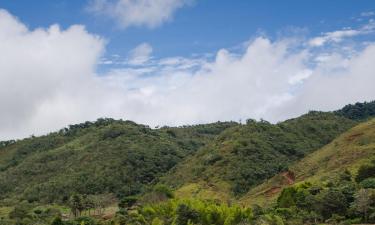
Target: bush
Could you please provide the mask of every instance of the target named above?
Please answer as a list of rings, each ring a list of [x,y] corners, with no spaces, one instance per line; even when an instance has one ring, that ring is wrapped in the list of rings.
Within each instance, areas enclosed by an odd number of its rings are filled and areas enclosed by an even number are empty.
[[[329,189],[321,192],[316,196],[315,209],[322,215],[324,219],[328,219],[334,214],[338,215],[339,216],[344,215],[348,207],[348,202],[347,204],[346,198],[344,194],[338,190],[333,189]]]
[[[375,188],[375,178],[368,178],[364,180],[363,180],[360,184],[362,188]]]
[[[15,207],[9,214],[9,218],[11,219],[20,220],[27,218],[31,217],[30,216],[28,211],[29,209],[26,205],[22,204],[20,204],[16,206]]]
[[[362,181],[366,179],[371,177],[375,177],[375,162],[372,162],[372,164],[366,164],[361,166],[358,171],[356,178],[355,177],[356,182],[360,183]]]
[[[162,184],[160,184],[156,185],[153,189],[153,191],[159,194],[165,195],[168,198],[174,198],[174,194],[172,190],[167,186]]]
[[[97,221],[91,217],[83,216],[76,218],[75,221],[76,225],[82,225],[80,224],[89,225],[97,225]]]
[[[51,224],[52,225],[63,225],[64,224],[61,218],[62,217],[55,217]]]
[[[197,223],[198,221],[199,216],[198,212],[187,205],[185,204],[181,204],[179,205],[178,205],[176,214],[177,214],[176,220],[176,224],[181,225],[186,225],[190,223]]]
[[[120,201],[120,202],[118,206],[120,207],[118,208],[124,209],[128,209],[134,206],[138,199],[136,196],[129,196],[124,198]]]
[[[278,207],[283,208],[288,208],[296,205],[296,197],[297,191],[295,187],[288,187],[283,189],[277,200],[277,203]]]

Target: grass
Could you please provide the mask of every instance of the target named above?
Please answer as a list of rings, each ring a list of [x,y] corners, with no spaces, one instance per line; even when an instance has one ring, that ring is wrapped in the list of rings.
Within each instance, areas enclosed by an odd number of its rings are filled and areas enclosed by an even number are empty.
[[[224,182],[222,182],[218,184],[209,184],[204,182],[200,182],[198,183],[190,183],[183,186],[176,190],[175,194],[177,198],[183,199],[188,198],[193,198],[207,200],[212,200],[220,202],[230,202],[231,200],[230,189],[230,185]]]
[[[0,218],[8,218],[8,214],[13,210],[13,207],[0,207]]]
[[[375,119],[360,124],[341,135],[326,146],[310,154],[301,160],[289,167],[289,171],[295,175],[295,183],[308,181],[309,182],[323,182],[331,178],[336,176],[347,169],[355,176],[359,166],[368,162],[375,158]],[[250,190],[240,201],[244,205],[255,204],[266,206],[273,204],[279,193],[284,187],[291,185],[286,182],[284,177],[280,173],[262,184]]]

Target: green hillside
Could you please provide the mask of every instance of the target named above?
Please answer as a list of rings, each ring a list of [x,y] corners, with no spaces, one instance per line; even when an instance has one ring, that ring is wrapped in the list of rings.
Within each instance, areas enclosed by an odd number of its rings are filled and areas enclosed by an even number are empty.
[[[243,204],[256,204],[266,205],[274,203],[283,188],[299,183],[304,182],[321,183],[328,182],[336,178],[346,170],[355,175],[359,167],[364,164],[368,163],[375,159],[375,119],[360,124],[341,135],[329,144],[318,150],[308,155],[301,160],[290,166],[289,171],[280,174],[268,180],[262,184],[254,188],[241,199]]]
[[[132,195],[144,192],[150,184],[182,160],[186,156],[193,153],[201,146],[225,129],[235,125],[235,123],[218,123],[177,128],[170,128],[154,129],[128,121],[118,121],[110,119],[100,119],[94,123],[88,122],[72,126],[42,137],[33,137],[15,142],[3,142],[0,151],[0,199],[12,198],[17,199],[26,199],[30,201],[55,202],[64,203],[73,193],[90,194],[115,193],[118,197]]]
[[[322,112],[312,111],[300,117],[275,124],[264,121],[247,120],[246,124],[227,122],[177,127],[165,127],[154,129],[129,121],[106,119],[74,125],[40,137],[32,137],[21,140],[0,142],[0,224],[22,225],[37,224],[69,225],[130,224],[202,224],[206,225],[265,224],[313,224],[317,221],[375,221],[375,209],[374,218],[357,211],[356,200],[364,187],[370,190],[375,189],[375,145],[375,120],[365,121],[375,115],[375,103],[371,102],[350,105],[333,112]],[[331,211],[324,211],[319,205],[326,205]],[[375,208],[375,191],[373,192],[374,204],[370,206]],[[344,202],[342,195],[347,197]],[[361,172],[357,175],[358,167]],[[255,204],[266,207],[253,206]]]
[[[330,142],[337,136],[351,127],[356,123],[343,117],[337,116],[332,113],[315,112],[311,112],[303,116],[274,125],[264,121],[257,122],[253,120],[248,120],[246,125],[241,125],[235,126],[224,131],[213,141],[185,160],[170,171],[161,181],[178,189],[176,192],[182,196],[194,196],[206,198],[215,198],[226,200],[233,196],[240,196],[247,192],[249,189],[280,172],[286,170],[290,164]]]

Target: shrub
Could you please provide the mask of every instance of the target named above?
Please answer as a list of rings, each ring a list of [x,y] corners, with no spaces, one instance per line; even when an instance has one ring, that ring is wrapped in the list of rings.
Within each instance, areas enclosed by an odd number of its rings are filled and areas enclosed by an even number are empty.
[[[375,188],[375,178],[368,178],[364,180],[363,180],[360,184],[362,188]]]
[[[83,216],[76,218],[75,221],[77,225],[82,225],[80,224],[89,225],[97,225],[97,221],[91,217]]]
[[[176,224],[181,225],[186,225],[190,223],[197,223],[198,221],[199,215],[197,211],[193,209],[189,206],[185,204],[182,204],[178,205],[176,213],[177,215],[176,220]]]
[[[51,225],[63,225],[64,224],[61,218],[62,217],[55,217],[52,222]]]
[[[118,206],[123,209],[128,209],[134,206],[138,199],[136,196],[127,196],[129,197],[124,197],[120,202]]]
[[[375,162],[372,162],[372,164],[366,164],[361,166],[358,171],[356,178],[355,177],[356,182],[360,183],[362,181],[366,179],[371,177],[375,177]]]

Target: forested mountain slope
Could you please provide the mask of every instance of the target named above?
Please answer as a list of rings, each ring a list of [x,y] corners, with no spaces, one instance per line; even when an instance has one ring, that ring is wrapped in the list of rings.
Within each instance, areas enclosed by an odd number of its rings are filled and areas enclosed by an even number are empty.
[[[339,136],[329,144],[318,150],[308,155],[301,160],[290,166],[288,171],[273,177],[262,184],[254,188],[240,200],[245,204],[258,204],[265,205],[275,203],[275,199],[280,193],[283,188],[299,183],[304,182],[318,183],[331,182],[339,177],[344,171],[348,170],[351,174],[356,175],[357,171],[360,166],[370,162],[375,159],[375,119],[360,124]]]
[[[319,148],[329,143],[337,136],[351,127],[356,123],[351,120],[331,113],[317,112],[311,112],[298,118],[285,121],[274,125],[264,121],[257,122],[252,120],[248,120],[246,125],[236,126],[225,130],[214,140],[171,170],[161,181],[178,189],[177,193],[183,196],[195,196],[205,198],[214,198],[229,199],[231,193],[235,196],[240,196],[246,193],[249,189],[280,172],[285,171],[288,167],[292,163]]]
[[[88,194],[115,193],[118,197],[137,194],[146,190],[151,183],[177,164],[186,156],[193,153],[201,146],[225,129],[237,125],[233,123],[219,123],[173,128],[150,129],[146,126],[136,124],[130,121],[120,121],[109,119],[100,119],[94,123],[89,122],[71,126],[54,133],[40,137],[32,137],[16,142],[10,141],[1,143],[0,152],[0,199],[8,198],[25,199],[32,201],[57,202],[64,202],[74,193]]]
[[[341,133],[363,120],[374,115],[375,102],[352,104],[332,113],[311,112],[298,118],[275,124],[271,124],[265,121],[248,120],[246,126],[233,122],[221,122],[200,125],[177,127],[165,127],[154,129],[128,121],[105,119],[70,126],[59,131],[39,137],[32,137],[21,140],[0,142],[0,199],[5,199],[64,203],[73,193],[88,194],[114,193],[118,198],[144,193],[156,183],[161,182],[178,189],[176,193],[181,195],[223,199],[242,196],[251,188],[280,172],[286,170],[292,163],[328,143]]]

